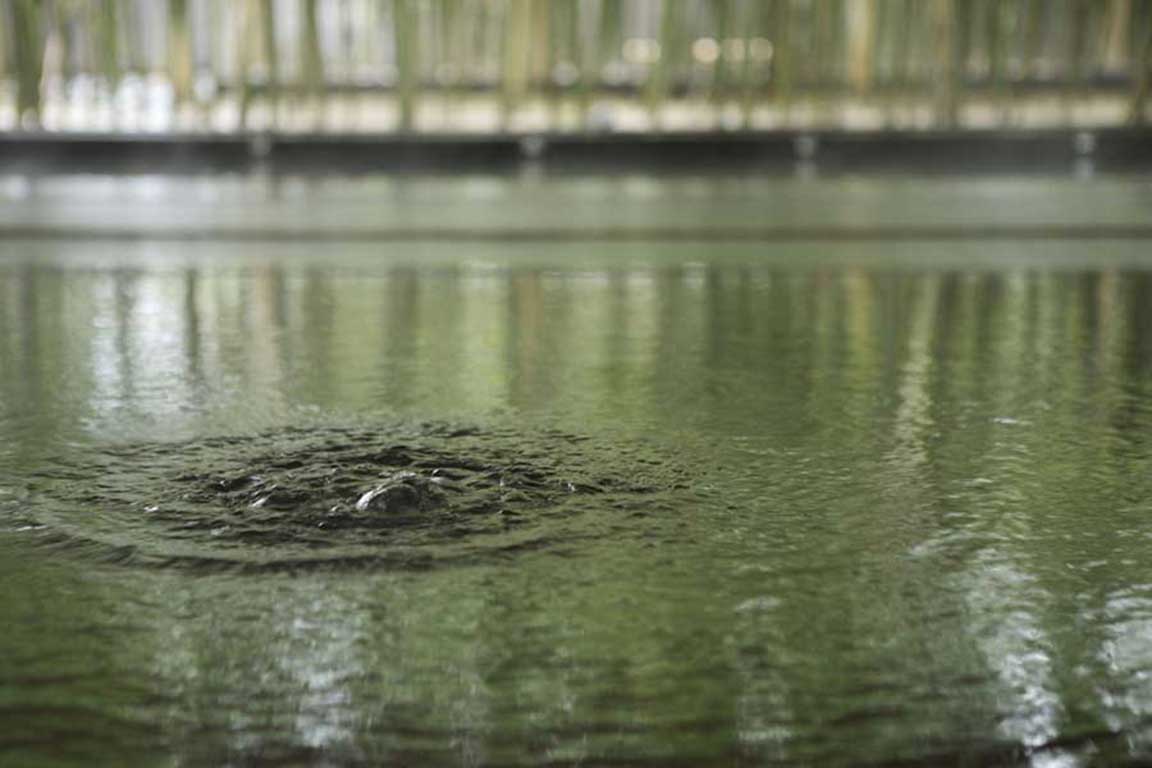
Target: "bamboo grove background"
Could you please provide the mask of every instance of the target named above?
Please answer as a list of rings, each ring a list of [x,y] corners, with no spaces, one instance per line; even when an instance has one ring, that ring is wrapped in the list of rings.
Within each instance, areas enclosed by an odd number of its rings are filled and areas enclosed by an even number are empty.
[[[756,129],[780,127],[909,128],[1145,123],[1152,62],[1152,0],[0,0],[0,130],[165,131],[558,131]]]

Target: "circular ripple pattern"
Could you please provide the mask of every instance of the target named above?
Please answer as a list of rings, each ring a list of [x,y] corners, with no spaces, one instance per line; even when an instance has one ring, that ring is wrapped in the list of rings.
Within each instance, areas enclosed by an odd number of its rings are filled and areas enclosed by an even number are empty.
[[[513,554],[578,538],[607,535],[631,518],[681,508],[688,487],[681,469],[637,445],[604,445],[590,439],[557,431],[525,432],[422,425],[417,427],[335,427],[292,429],[250,436],[209,438],[179,443],[149,443],[106,449],[91,457],[72,458],[36,475],[28,496],[29,522],[49,544],[76,548],[108,560],[132,564],[256,570],[320,567],[432,567],[439,563]]]

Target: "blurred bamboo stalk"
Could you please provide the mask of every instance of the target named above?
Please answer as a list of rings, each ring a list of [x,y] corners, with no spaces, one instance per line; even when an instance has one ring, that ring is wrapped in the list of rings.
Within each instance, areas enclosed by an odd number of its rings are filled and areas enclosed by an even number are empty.
[[[1131,0],[1110,0],[1109,7],[1109,22],[1105,33],[1104,52],[1101,62],[1102,68],[1106,70],[1118,70],[1124,67],[1130,52],[1128,26],[1131,16]]]
[[[1089,64],[1087,60],[1094,18],[1092,11],[1095,0],[1070,0],[1069,6],[1064,9],[1062,20],[1066,29],[1064,86],[1061,95],[1062,107],[1070,124],[1075,123],[1075,99],[1087,81]]]
[[[394,40],[397,74],[397,90],[399,113],[398,128],[403,131],[409,131],[413,128],[418,81],[418,38],[419,28],[417,10],[410,0],[394,0]]]
[[[597,64],[598,69],[597,80],[602,78],[604,68],[617,59],[620,53],[623,41],[623,0],[601,0],[600,15],[597,36],[598,51]]]
[[[592,63],[592,70],[588,75],[590,82],[587,87],[589,92],[586,98],[590,103],[593,99],[592,92],[593,83],[602,84],[606,83],[606,76],[617,62],[621,53],[623,41],[622,0],[599,0],[599,16],[595,24],[594,44],[590,47],[589,56]],[[586,117],[586,127],[591,121],[591,112]]]
[[[2,28],[0,31],[0,84],[7,81],[9,74],[8,60],[9,56],[7,36]],[[0,6],[0,18],[3,18],[4,10],[3,6]]]
[[[172,86],[175,103],[179,106],[188,102],[192,94],[192,51],[189,28],[188,0],[169,0],[168,8],[167,65],[169,79]]]
[[[1152,0],[1131,0],[1130,11],[1130,25],[1134,38],[1132,47],[1131,64],[1132,95],[1129,121],[1133,124],[1140,125],[1146,124],[1146,108],[1152,65]]]
[[[869,95],[873,88],[877,27],[877,0],[853,0],[850,7],[848,52],[851,84],[858,94]]]
[[[471,52],[468,39],[468,33],[471,20],[461,0],[442,0],[438,8],[439,16],[434,20],[438,22],[438,41],[441,47],[434,52],[435,59],[440,62],[439,70],[434,73],[437,87],[442,98],[446,122],[450,122],[452,116],[456,111],[463,65]]]
[[[776,0],[776,40],[773,59],[773,80],[775,84],[776,95],[781,113],[782,121],[787,125],[790,121],[794,82],[795,67],[792,0]]]
[[[43,69],[44,35],[42,24],[41,5],[37,0],[12,0],[13,44],[16,75],[16,103],[17,123],[24,125],[38,125],[41,105],[40,90]]]
[[[578,93],[577,105],[579,125],[585,128],[589,128],[589,118],[594,84],[600,58],[600,53],[593,41],[597,21],[593,15],[587,11],[588,5],[576,4],[575,11],[577,26],[575,41],[577,47],[574,53],[579,72],[577,81]]]
[[[896,39],[894,43],[894,55],[896,62],[894,69],[894,78],[899,96],[894,102],[898,102],[903,109],[915,99],[913,95],[918,86],[918,71],[916,65],[916,56],[918,49],[916,43],[918,36],[914,34],[924,25],[924,17],[931,9],[921,0],[903,0],[904,22],[898,25]],[[889,124],[895,119],[895,103],[892,112],[889,116]]]
[[[304,94],[311,103],[314,114],[314,126],[322,125],[324,105],[324,69],[317,17],[317,0],[302,0],[302,19],[299,28],[300,72]]]
[[[725,104],[727,95],[726,91],[728,82],[727,59],[722,41],[729,37],[732,23],[732,0],[710,0],[709,6],[714,34],[712,41],[714,45],[711,79],[709,86],[709,100],[715,122],[723,118],[722,110]]]
[[[1073,0],[1072,18],[1069,24],[1069,64],[1072,70],[1069,79],[1072,93],[1084,86],[1088,78],[1090,65],[1089,55],[1092,51],[1092,34],[1095,28],[1096,10],[1099,6],[1095,0]]]
[[[572,28],[566,37],[567,47],[567,56],[565,67],[562,71],[563,77],[557,88],[562,92],[566,88],[574,89],[574,125],[583,126],[587,123],[588,109],[591,102],[592,82],[589,75],[593,60],[592,47],[590,43],[593,15],[588,4],[577,0],[571,0],[568,15],[572,22]]]
[[[936,0],[935,13],[935,31],[936,53],[935,78],[935,101],[936,121],[940,126],[950,128],[956,126],[958,115],[959,89],[959,54],[956,0]]]
[[[776,125],[789,125],[796,118],[845,127],[862,118],[906,125],[964,126],[988,114],[999,124],[1058,112],[1057,122],[1146,121],[1152,76],[1152,0],[492,0],[142,0],[0,0],[7,26],[0,41],[0,76],[7,72],[17,124],[35,125],[46,112],[47,128],[72,127],[90,103],[102,101],[141,110],[154,103],[140,84],[161,73],[173,92],[174,125],[181,125],[196,94],[211,113],[237,106],[241,125],[301,125],[310,111],[320,125],[329,95],[339,89],[341,104],[356,103],[356,119],[413,131],[442,114],[443,124],[473,128],[485,92],[506,126],[557,130],[645,124],[656,130],[687,125],[727,127],[734,116],[747,128],[766,118]],[[221,102],[210,96],[213,82],[230,82]],[[71,87],[96,77],[97,92]],[[352,118],[344,109],[333,117],[346,126]]]
[[[984,17],[988,65],[988,77],[992,100],[998,109],[1002,120],[1006,118],[1008,102],[1005,55],[1006,49],[1005,42],[1007,25],[1005,18],[1005,10],[1008,5],[997,0],[989,0],[984,9]]]
[[[240,0],[238,7],[239,20],[238,51],[238,72],[239,122],[241,127],[248,127],[251,108],[255,97],[262,94],[267,113],[267,128],[275,128],[278,122],[279,92],[279,60],[276,42],[275,21],[271,0]]]
[[[93,39],[91,44],[96,52],[100,65],[100,69],[110,93],[115,91],[120,79],[120,55],[118,13],[118,0],[99,0],[93,30]]]
[[[670,70],[673,65],[676,46],[680,11],[683,4],[677,0],[661,0],[660,5],[660,14],[659,37],[655,47],[652,51],[648,81],[645,95],[651,124],[655,130],[660,130],[665,122],[663,114],[669,86]]]
[[[535,44],[541,47],[542,65],[534,80],[545,101],[549,124],[553,127],[560,125],[563,118],[563,103],[557,81],[560,67],[564,60],[566,38],[571,28],[566,13],[569,9],[570,3],[566,0],[550,0],[541,15],[545,18],[539,31],[534,37]]]
[[[275,11],[273,5],[273,0],[261,0],[260,9],[260,27],[262,35],[261,48],[265,63],[265,99],[270,115],[270,119],[273,126],[278,124],[280,101],[280,68],[277,38]]]
[[[527,87],[530,67],[530,36],[533,6],[532,0],[508,0],[505,5],[504,34],[504,52],[502,94],[502,119],[505,127],[510,126]]]
[[[237,81],[236,85],[239,103],[239,125],[242,129],[247,127],[251,96],[250,70],[255,56],[252,34],[255,23],[253,19],[255,0],[238,0],[237,4],[230,6],[238,16],[238,21],[235,25],[238,31],[237,40]]]
[[[1024,72],[1029,76],[1035,78],[1040,75],[1044,38],[1043,31],[1047,8],[1047,0],[1025,0],[1024,17],[1025,15],[1023,49],[1026,62]]]
[[[755,101],[756,81],[756,64],[753,50],[760,19],[760,4],[756,2],[746,2],[741,26],[743,30],[742,40],[741,83],[741,98],[740,105],[742,126],[746,129],[751,127]]]

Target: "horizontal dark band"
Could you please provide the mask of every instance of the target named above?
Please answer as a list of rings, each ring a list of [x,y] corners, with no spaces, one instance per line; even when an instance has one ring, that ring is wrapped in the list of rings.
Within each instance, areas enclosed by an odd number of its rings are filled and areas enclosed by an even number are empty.
[[[1088,127],[1049,129],[881,130],[794,130],[673,133],[550,133],[515,135],[381,134],[297,134],[287,133],[132,135],[114,134],[0,133],[0,171],[38,172],[179,173],[234,172],[256,169],[287,173],[362,173],[385,172],[440,173],[517,171],[527,165],[561,173],[610,173],[614,171],[790,173],[799,165],[827,172],[1067,172],[1086,163],[1097,171],[1124,172],[1152,170],[1152,130],[1146,128]]]
[[[454,228],[448,227],[351,229],[243,227],[183,228],[161,227],[152,228],[80,227],[45,225],[0,225],[0,240],[230,242],[334,242],[388,242],[415,241],[464,243],[473,242],[654,242],[743,243],[922,241],[1040,240],[1117,240],[1152,239],[1152,225],[1006,225],[916,226],[848,226],[732,228]]]

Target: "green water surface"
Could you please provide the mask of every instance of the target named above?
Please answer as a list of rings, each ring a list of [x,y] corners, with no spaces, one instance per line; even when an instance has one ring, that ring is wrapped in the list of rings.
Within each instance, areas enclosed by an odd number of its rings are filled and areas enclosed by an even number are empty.
[[[11,239],[0,242],[0,765],[873,764],[1116,764],[1152,760],[1152,245],[1147,240],[812,243],[195,242]],[[258,573],[141,566],[45,543],[24,481],[35,473],[68,483],[67,461],[120,446],[335,424],[411,423],[422,420],[588,436],[627,470],[637,447],[677,460],[696,492],[650,515],[578,517],[547,547],[423,569],[365,568]],[[357,227],[421,219],[478,226],[804,222],[1143,222],[1152,209],[1152,186],[1139,179],[830,180],[742,181],[476,179],[309,181],[14,178],[2,183],[3,222],[226,226],[235,220]],[[79,506],[68,523],[82,528],[103,511]]]

